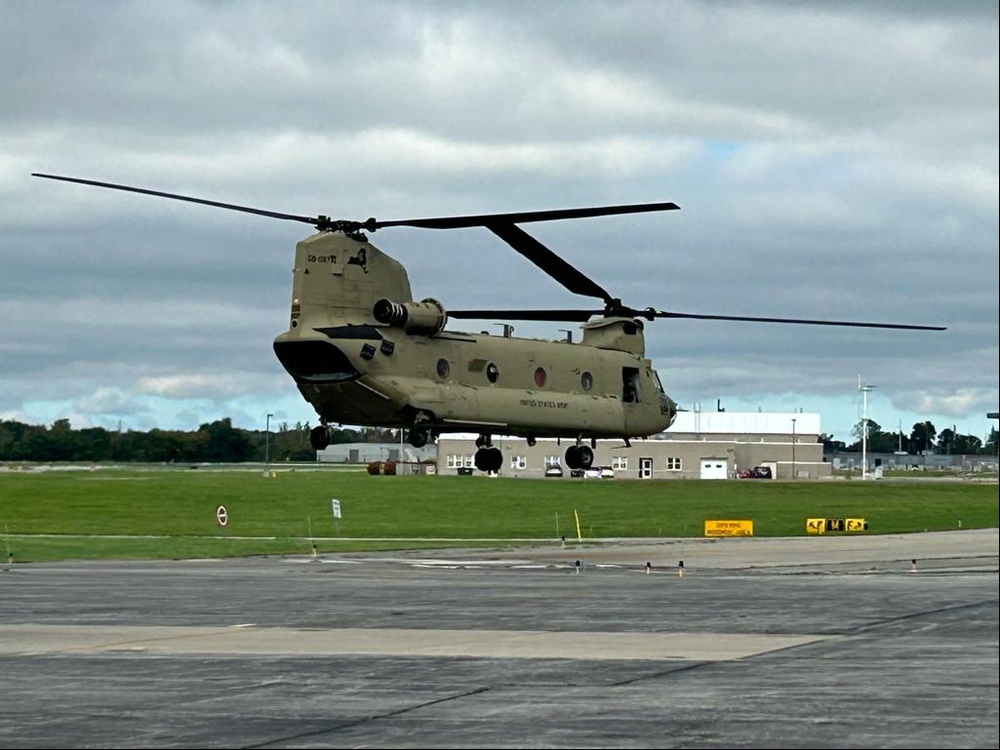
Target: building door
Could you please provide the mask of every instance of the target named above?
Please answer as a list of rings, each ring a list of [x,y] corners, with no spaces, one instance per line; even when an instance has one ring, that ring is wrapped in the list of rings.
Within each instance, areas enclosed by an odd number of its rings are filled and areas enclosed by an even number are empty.
[[[639,475],[640,479],[650,479],[652,475],[652,471],[653,459],[650,457],[639,457]]]
[[[717,458],[702,458],[700,462],[700,479],[728,479],[727,472],[728,463],[727,459]]]

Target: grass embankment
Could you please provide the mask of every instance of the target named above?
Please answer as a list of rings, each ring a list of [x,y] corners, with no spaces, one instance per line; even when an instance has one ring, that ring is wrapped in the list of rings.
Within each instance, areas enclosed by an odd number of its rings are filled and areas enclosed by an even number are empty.
[[[824,482],[517,479],[445,476],[370,476],[362,472],[324,471],[279,471],[272,477],[256,471],[98,469],[93,471],[9,472],[0,474],[0,553],[19,562],[83,559],[193,558],[264,554],[309,554],[315,545],[318,552],[403,549],[481,544],[502,545],[504,540],[577,541],[577,520],[582,540],[606,537],[701,537],[706,519],[750,519],[756,536],[803,536],[806,518],[865,518],[871,534],[998,526],[998,486],[965,482]],[[227,525],[218,525],[215,512],[220,505],[226,508]],[[339,500],[343,517],[334,520],[330,500]]]

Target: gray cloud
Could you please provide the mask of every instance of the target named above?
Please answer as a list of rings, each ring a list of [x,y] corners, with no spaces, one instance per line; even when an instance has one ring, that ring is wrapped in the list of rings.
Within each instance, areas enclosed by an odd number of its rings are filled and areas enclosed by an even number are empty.
[[[901,413],[965,421],[977,435],[998,398],[998,38],[996,3],[573,2],[529,3],[251,2],[114,2],[87,4],[44,0],[7,5],[0,35],[0,134],[0,315],[0,418],[45,419],[51,403],[100,424],[128,417],[130,408],[157,419],[150,397],[188,418],[252,415],[295,389],[272,356],[269,342],[286,324],[292,248],[309,227],[180,203],[31,179],[31,171],[76,175],[299,214],[394,218],[667,200],[683,206],[674,214],[537,224],[531,233],[631,304],[702,313],[878,320],[948,325],[947,333],[877,332],[661,320],[648,326],[649,351],[673,395],[683,402],[729,397],[772,402],[790,392],[817,399],[850,396],[850,381],[864,372]],[[415,296],[435,296],[450,307],[579,306],[576,298],[482,230],[439,231],[381,230],[373,240],[408,266]],[[189,386],[190,401],[144,387],[158,376]],[[558,335],[553,328],[518,323],[518,332]],[[263,384],[258,401],[232,382]]]

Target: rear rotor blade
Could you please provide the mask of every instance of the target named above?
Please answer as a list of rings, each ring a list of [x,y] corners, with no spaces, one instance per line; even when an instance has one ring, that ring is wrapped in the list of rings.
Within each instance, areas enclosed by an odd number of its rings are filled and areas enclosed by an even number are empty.
[[[671,201],[657,203],[621,205],[598,207],[564,209],[462,216],[384,221],[373,221],[369,226],[374,229],[393,226],[405,226],[440,229],[459,228],[478,226],[488,226],[499,223],[510,224],[546,221],[671,210],[678,210],[679,206]]]
[[[675,203],[667,202],[507,213],[383,221],[370,218],[364,221],[342,220],[332,220],[326,216],[312,217],[279,212],[193,197],[185,195],[81,178],[39,173],[31,173],[36,177],[105,188],[177,200],[280,219],[296,221],[310,224],[321,230],[332,229],[347,231],[362,230],[372,232],[384,227],[401,226],[442,229],[482,226],[497,222],[508,223],[534,222],[680,209]]]
[[[297,221],[319,226],[323,223],[324,217],[311,217],[288,214],[204,199],[177,194],[111,183],[85,179],[38,173],[32,173],[32,176],[54,180],[87,185],[172,199],[216,207],[274,218]]]

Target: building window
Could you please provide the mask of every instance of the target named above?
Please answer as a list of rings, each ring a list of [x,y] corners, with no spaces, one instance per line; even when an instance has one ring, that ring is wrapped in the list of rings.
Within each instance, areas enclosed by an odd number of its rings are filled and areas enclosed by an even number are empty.
[[[449,454],[446,458],[446,465],[448,469],[453,469],[462,468],[464,465],[464,456],[455,454]]]
[[[545,457],[545,467],[548,468],[554,466],[561,466],[561,460],[560,456],[556,455],[550,455]]]
[[[510,463],[510,468],[513,470],[522,470],[526,469],[527,465],[527,460],[526,456],[511,456]]]
[[[628,457],[624,456],[616,456],[612,457],[611,464],[611,468],[616,471],[626,471],[628,468]]]
[[[666,462],[666,469],[669,471],[682,471],[682,462],[681,458],[677,457],[667,457]]]
[[[466,454],[464,457],[465,468],[475,468],[474,454]]]

